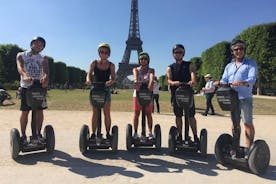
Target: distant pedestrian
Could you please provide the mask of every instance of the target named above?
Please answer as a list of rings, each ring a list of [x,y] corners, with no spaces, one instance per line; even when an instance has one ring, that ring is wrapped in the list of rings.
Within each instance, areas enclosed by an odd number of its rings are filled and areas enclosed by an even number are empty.
[[[157,113],[160,113],[159,97],[159,89],[160,87],[159,82],[156,76],[154,78],[153,93],[153,101],[155,101],[157,109]],[[154,105],[153,103],[153,108],[152,112],[154,113]]]
[[[206,83],[205,87],[203,87],[201,91],[204,93],[206,100],[206,109],[204,113],[202,113],[203,116],[207,116],[207,115],[209,111],[210,108],[211,110],[211,115],[215,115],[214,106],[213,108],[212,99],[213,98],[215,91],[215,86],[214,86],[211,74],[208,74],[204,76]]]

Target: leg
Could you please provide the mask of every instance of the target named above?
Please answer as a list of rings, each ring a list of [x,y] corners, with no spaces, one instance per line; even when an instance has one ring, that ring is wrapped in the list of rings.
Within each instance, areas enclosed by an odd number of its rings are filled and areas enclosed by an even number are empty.
[[[244,124],[245,129],[246,145],[247,148],[251,148],[249,147],[253,144],[255,132],[254,125],[252,124]]]
[[[251,146],[254,140],[255,131],[253,123],[253,111],[252,113],[253,107],[253,101],[252,96],[251,98],[247,98],[242,100],[240,100],[241,108],[241,116],[244,123],[245,130],[246,146],[248,149]]]
[[[160,113],[159,98],[159,94],[157,94],[156,97],[156,103],[157,109],[157,113]]]
[[[133,122],[134,128],[134,132],[137,133],[138,127],[138,122],[140,113],[141,112],[136,110],[134,113]]]
[[[233,122],[232,130],[233,140],[233,145],[234,149],[237,149],[240,145],[240,135],[241,131],[240,122]]]
[[[28,121],[28,117],[29,111],[22,111],[21,113],[20,120],[21,132],[22,136],[26,136],[26,128]]]
[[[109,134],[110,134],[111,122],[111,117],[110,112],[111,102],[107,102],[105,105],[103,110],[104,110],[105,121],[106,133]]]
[[[37,110],[37,114],[35,115],[37,115],[36,120],[37,135],[40,135],[41,133],[42,126],[44,118],[43,110]]]
[[[177,117],[175,118],[176,120],[176,124],[178,132],[178,134],[182,134],[183,124],[183,122],[182,117]]]
[[[152,113],[151,108],[152,110],[152,106],[154,106],[153,102],[147,107],[146,108],[146,113],[148,124],[149,133],[153,134],[152,133],[152,123],[153,125]]]
[[[97,125],[97,121],[98,115],[96,114],[98,114],[97,110],[98,109],[93,106],[92,109],[93,109],[92,120],[91,125],[92,123],[92,134],[96,135],[94,134],[96,134]]]
[[[213,100],[214,93],[211,93],[210,98],[210,106],[212,113],[213,116],[215,113],[214,108],[212,102],[212,98]]]
[[[190,117],[189,120],[190,126],[192,130],[193,136],[194,134],[194,139],[196,142],[198,138],[197,133],[197,123],[195,117]]]

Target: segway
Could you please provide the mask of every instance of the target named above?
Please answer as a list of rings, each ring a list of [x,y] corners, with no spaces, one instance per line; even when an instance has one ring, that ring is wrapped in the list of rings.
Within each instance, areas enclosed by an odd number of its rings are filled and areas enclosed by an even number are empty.
[[[118,128],[115,124],[112,128],[111,133],[111,137],[109,138],[103,138],[102,135],[101,131],[102,123],[102,109],[104,106],[106,102],[107,93],[105,85],[105,83],[101,82],[93,82],[93,87],[91,88],[89,97],[91,106],[92,106],[96,107],[98,112],[97,127],[97,135],[94,137],[90,137],[89,129],[88,125],[83,125],[80,131],[79,144],[79,148],[81,153],[83,154],[88,150],[104,149],[108,149],[111,148],[113,152],[116,152],[118,148]]]
[[[218,162],[223,165],[229,164],[240,167],[248,169],[253,173],[258,175],[264,173],[269,165],[270,157],[270,152],[269,148],[267,144],[264,140],[256,140],[249,149],[247,155],[245,152],[245,147],[240,146],[240,139],[238,131],[237,126],[233,125],[234,127],[233,136],[228,134],[224,134],[220,135],[216,142],[215,147],[215,155]],[[236,110],[239,108],[239,103],[238,94],[235,90],[231,88],[230,84],[224,84],[219,87],[216,93],[218,102],[222,110],[226,111],[237,112]],[[235,153],[235,155],[232,154]]]
[[[38,107],[41,107],[46,101],[46,93],[47,89],[46,88],[42,88],[41,84],[39,80],[33,80],[33,84],[27,89],[26,94],[26,99],[27,105],[31,107],[32,109],[32,118],[31,123],[32,135],[25,141],[21,138],[18,129],[15,128],[11,129],[10,134],[10,149],[12,158],[15,159],[19,156],[20,151],[25,152],[30,152],[35,151],[47,149],[45,150],[49,153],[52,153],[55,147],[55,136],[53,127],[50,125],[45,126],[43,136],[39,138],[40,135],[37,134],[36,121],[36,115]]]
[[[152,92],[148,90],[147,84],[142,83],[139,91],[136,92],[138,102],[142,107],[142,129],[141,136],[136,138],[132,135],[132,125],[128,124],[126,128],[126,146],[127,150],[130,150],[134,148],[131,146],[138,147],[151,147],[155,146],[155,148],[158,152],[161,148],[161,128],[159,124],[154,125],[154,133],[153,138],[150,139],[149,136],[146,136],[146,108],[152,101]]]
[[[202,157],[206,157],[207,155],[207,131],[206,129],[202,129],[200,133],[200,140],[199,144],[197,144],[193,141],[192,141],[190,136],[189,135],[189,109],[193,104],[193,91],[191,87],[186,83],[181,83],[181,85],[177,88],[175,92],[176,102],[179,107],[183,107],[184,109],[185,117],[184,119],[185,123],[184,140],[177,140],[177,127],[173,125],[170,129],[169,134],[169,138],[168,143],[169,153],[172,154],[176,152],[176,150],[181,150],[193,152],[200,152]]]

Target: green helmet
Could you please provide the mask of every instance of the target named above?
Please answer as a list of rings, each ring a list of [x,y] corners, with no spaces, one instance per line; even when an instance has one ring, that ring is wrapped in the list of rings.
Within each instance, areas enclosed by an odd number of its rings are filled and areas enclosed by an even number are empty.
[[[150,58],[148,53],[146,52],[140,52],[139,55],[139,64],[140,62],[140,57],[142,57],[143,56],[147,58],[148,62],[149,65],[150,62]]]

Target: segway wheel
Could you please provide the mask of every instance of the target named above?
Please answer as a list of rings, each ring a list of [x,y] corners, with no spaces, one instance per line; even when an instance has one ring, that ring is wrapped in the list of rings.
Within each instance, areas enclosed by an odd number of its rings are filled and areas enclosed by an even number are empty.
[[[156,124],[154,128],[154,132],[155,142],[155,147],[157,151],[160,151],[161,147],[161,129],[159,124]]]
[[[117,127],[116,125],[112,127],[112,138],[111,147],[113,152],[116,152],[118,149],[118,125]]]
[[[132,125],[130,124],[128,124],[126,130],[126,146],[127,150],[131,150],[132,142]]]
[[[269,165],[270,157],[270,152],[269,148],[267,144],[264,140],[258,140],[254,142],[249,151],[248,160],[249,169],[250,169],[252,173],[259,175],[259,174],[263,174],[267,169]]]
[[[47,125],[44,129],[44,137],[46,140],[46,150],[48,153],[52,153],[54,151],[55,145],[55,136],[53,127],[51,125]]]
[[[80,131],[79,142],[79,147],[80,151],[82,154],[86,152],[87,150],[88,142],[90,134],[89,133],[89,127],[87,125],[83,125]]]
[[[202,157],[206,158],[207,156],[207,131],[206,129],[202,129],[200,133],[200,150]]]
[[[177,128],[174,126],[173,125],[170,129],[169,134],[168,146],[169,154],[173,154],[175,152],[176,148],[176,142]]]
[[[10,135],[10,150],[12,158],[13,159],[15,160],[18,156],[20,151],[20,135],[18,129],[14,128],[12,130],[11,128]]]
[[[223,165],[225,164],[225,155],[229,154],[229,148],[231,144],[232,146],[233,139],[232,141],[232,136],[228,134],[224,134],[220,135],[216,142],[215,147],[215,156],[218,162],[219,163]]]

